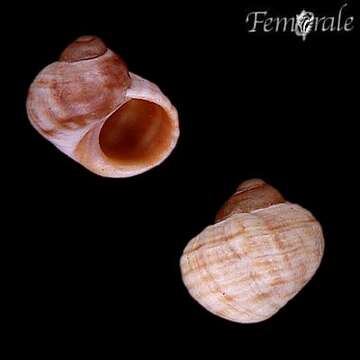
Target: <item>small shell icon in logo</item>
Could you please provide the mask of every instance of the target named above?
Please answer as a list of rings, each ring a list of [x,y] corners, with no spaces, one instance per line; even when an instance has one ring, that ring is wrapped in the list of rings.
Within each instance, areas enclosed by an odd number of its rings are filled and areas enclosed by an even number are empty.
[[[299,15],[296,15],[296,19],[295,32],[297,36],[302,36],[304,42],[305,40],[307,35],[312,29],[315,17],[313,13],[303,10],[302,11]]]

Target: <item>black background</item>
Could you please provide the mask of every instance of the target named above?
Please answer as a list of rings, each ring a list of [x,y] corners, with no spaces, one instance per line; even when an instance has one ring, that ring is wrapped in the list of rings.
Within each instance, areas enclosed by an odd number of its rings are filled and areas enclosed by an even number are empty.
[[[335,16],[343,1],[334,1],[325,5],[302,1],[292,5],[266,1],[243,4],[241,8],[224,3],[186,6],[172,3],[125,4],[120,1],[81,4],[52,3],[9,10],[8,16],[17,20],[12,30],[10,66],[13,100],[10,123],[14,128],[2,137],[10,163],[4,176],[11,184],[3,189],[12,198],[5,209],[12,221],[11,231],[6,237],[11,249],[4,254],[9,263],[4,274],[13,288],[9,293],[13,307],[8,309],[17,343],[13,350],[39,351],[54,354],[74,346],[80,355],[85,351],[114,351],[118,357],[126,350],[171,358],[181,350],[188,354],[229,353],[240,358],[249,346],[252,357],[261,351],[287,356],[300,351],[327,350],[337,347],[347,352],[357,337],[350,324],[356,324],[358,244],[356,203],[358,199],[358,135],[355,119],[358,115],[359,16],[350,0],[345,14],[355,16],[355,30],[350,33],[311,33],[305,42],[293,34],[250,34],[244,20],[248,11],[267,9],[274,16],[293,16],[304,8],[319,14]],[[98,35],[127,61],[130,70],[158,84],[179,111],[181,135],[177,146],[166,162],[146,173],[129,179],[106,179],[90,173],[40,137],[28,122],[25,109],[27,88],[40,69],[55,60],[72,39],[85,34]],[[275,186],[289,199],[311,210],[322,224],[326,240],[325,256],[317,274],[301,293],[272,319],[252,326],[237,324],[212,316],[191,299],[181,281],[178,261],[187,242],[213,221],[216,212],[242,180],[258,176]]]

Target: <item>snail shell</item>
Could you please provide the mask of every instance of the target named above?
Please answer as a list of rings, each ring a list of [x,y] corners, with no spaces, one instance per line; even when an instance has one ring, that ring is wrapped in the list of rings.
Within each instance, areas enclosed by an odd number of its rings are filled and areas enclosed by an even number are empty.
[[[178,118],[177,111],[156,85],[128,71],[127,66],[121,58],[105,46],[101,40],[94,36],[82,36],[67,47],[61,55],[59,60],[45,67],[37,76],[30,87],[27,100],[27,112],[31,123],[38,132],[64,153],[94,173],[108,177],[128,177],[142,173],[159,164],[169,155],[175,146],[179,135]]]
[[[226,319],[242,323],[252,323],[262,321],[272,316],[300,291],[315,273],[320,264],[324,249],[324,240],[321,227],[311,213],[298,205],[286,202],[278,191],[261,180],[255,179],[242,183],[234,194],[220,210],[216,218],[216,224],[206,228],[188,243],[180,260],[183,281],[192,297],[209,311]]]

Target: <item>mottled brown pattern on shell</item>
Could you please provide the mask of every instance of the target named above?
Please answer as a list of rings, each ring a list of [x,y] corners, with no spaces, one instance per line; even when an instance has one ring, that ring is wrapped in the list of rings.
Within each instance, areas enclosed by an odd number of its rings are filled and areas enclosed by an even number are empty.
[[[98,120],[100,120],[109,115],[123,100],[126,88],[130,85],[130,80],[126,66],[120,57],[112,53],[110,56],[104,56],[88,61],[88,64],[79,63],[69,64],[64,64],[60,62],[53,64],[43,70],[34,81],[31,87],[40,87],[49,95],[37,100],[37,106],[31,108],[32,119],[36,122],[38,117],[37,113],[47,114],[47,118],[53,125],[52,131],[64,129],[76,130]],[[32,95],[30,89],[28,102],[31,103]],[[46,131],[41,125],[39,120],[37,124],[41,130]]]

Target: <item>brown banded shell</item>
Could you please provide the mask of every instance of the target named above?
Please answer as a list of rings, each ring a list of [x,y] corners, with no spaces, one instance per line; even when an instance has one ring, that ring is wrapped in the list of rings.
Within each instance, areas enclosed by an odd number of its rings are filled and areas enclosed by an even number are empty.
[[[27,111],[31,124],[42,136],[51,142],[61,151],[94,173],[108,177],[127,177],[142,173],[163,162],[175,147],[179,134],[177,111],[156,85],[130,72],[121,57],[113,52],[96,36],[82,36],[67,47],[62,53],[59,60],[45,67],[36,77],[30,87],[27,100]]]
[[[262,321],[272,316],[297,294],[312,277],[320,264],[324,249],[324,241],[321,226],[309,211],[296,204],[286,202],[278,191],[261,180],[255,179],[242,183],[236,192],[222,208],[217,215],[217,223],[206,228],[197,236],[190,241],[186,247],[180,261],[183,281],[192,297],[210,312],[226,319],[242,323],[252,323]]]

